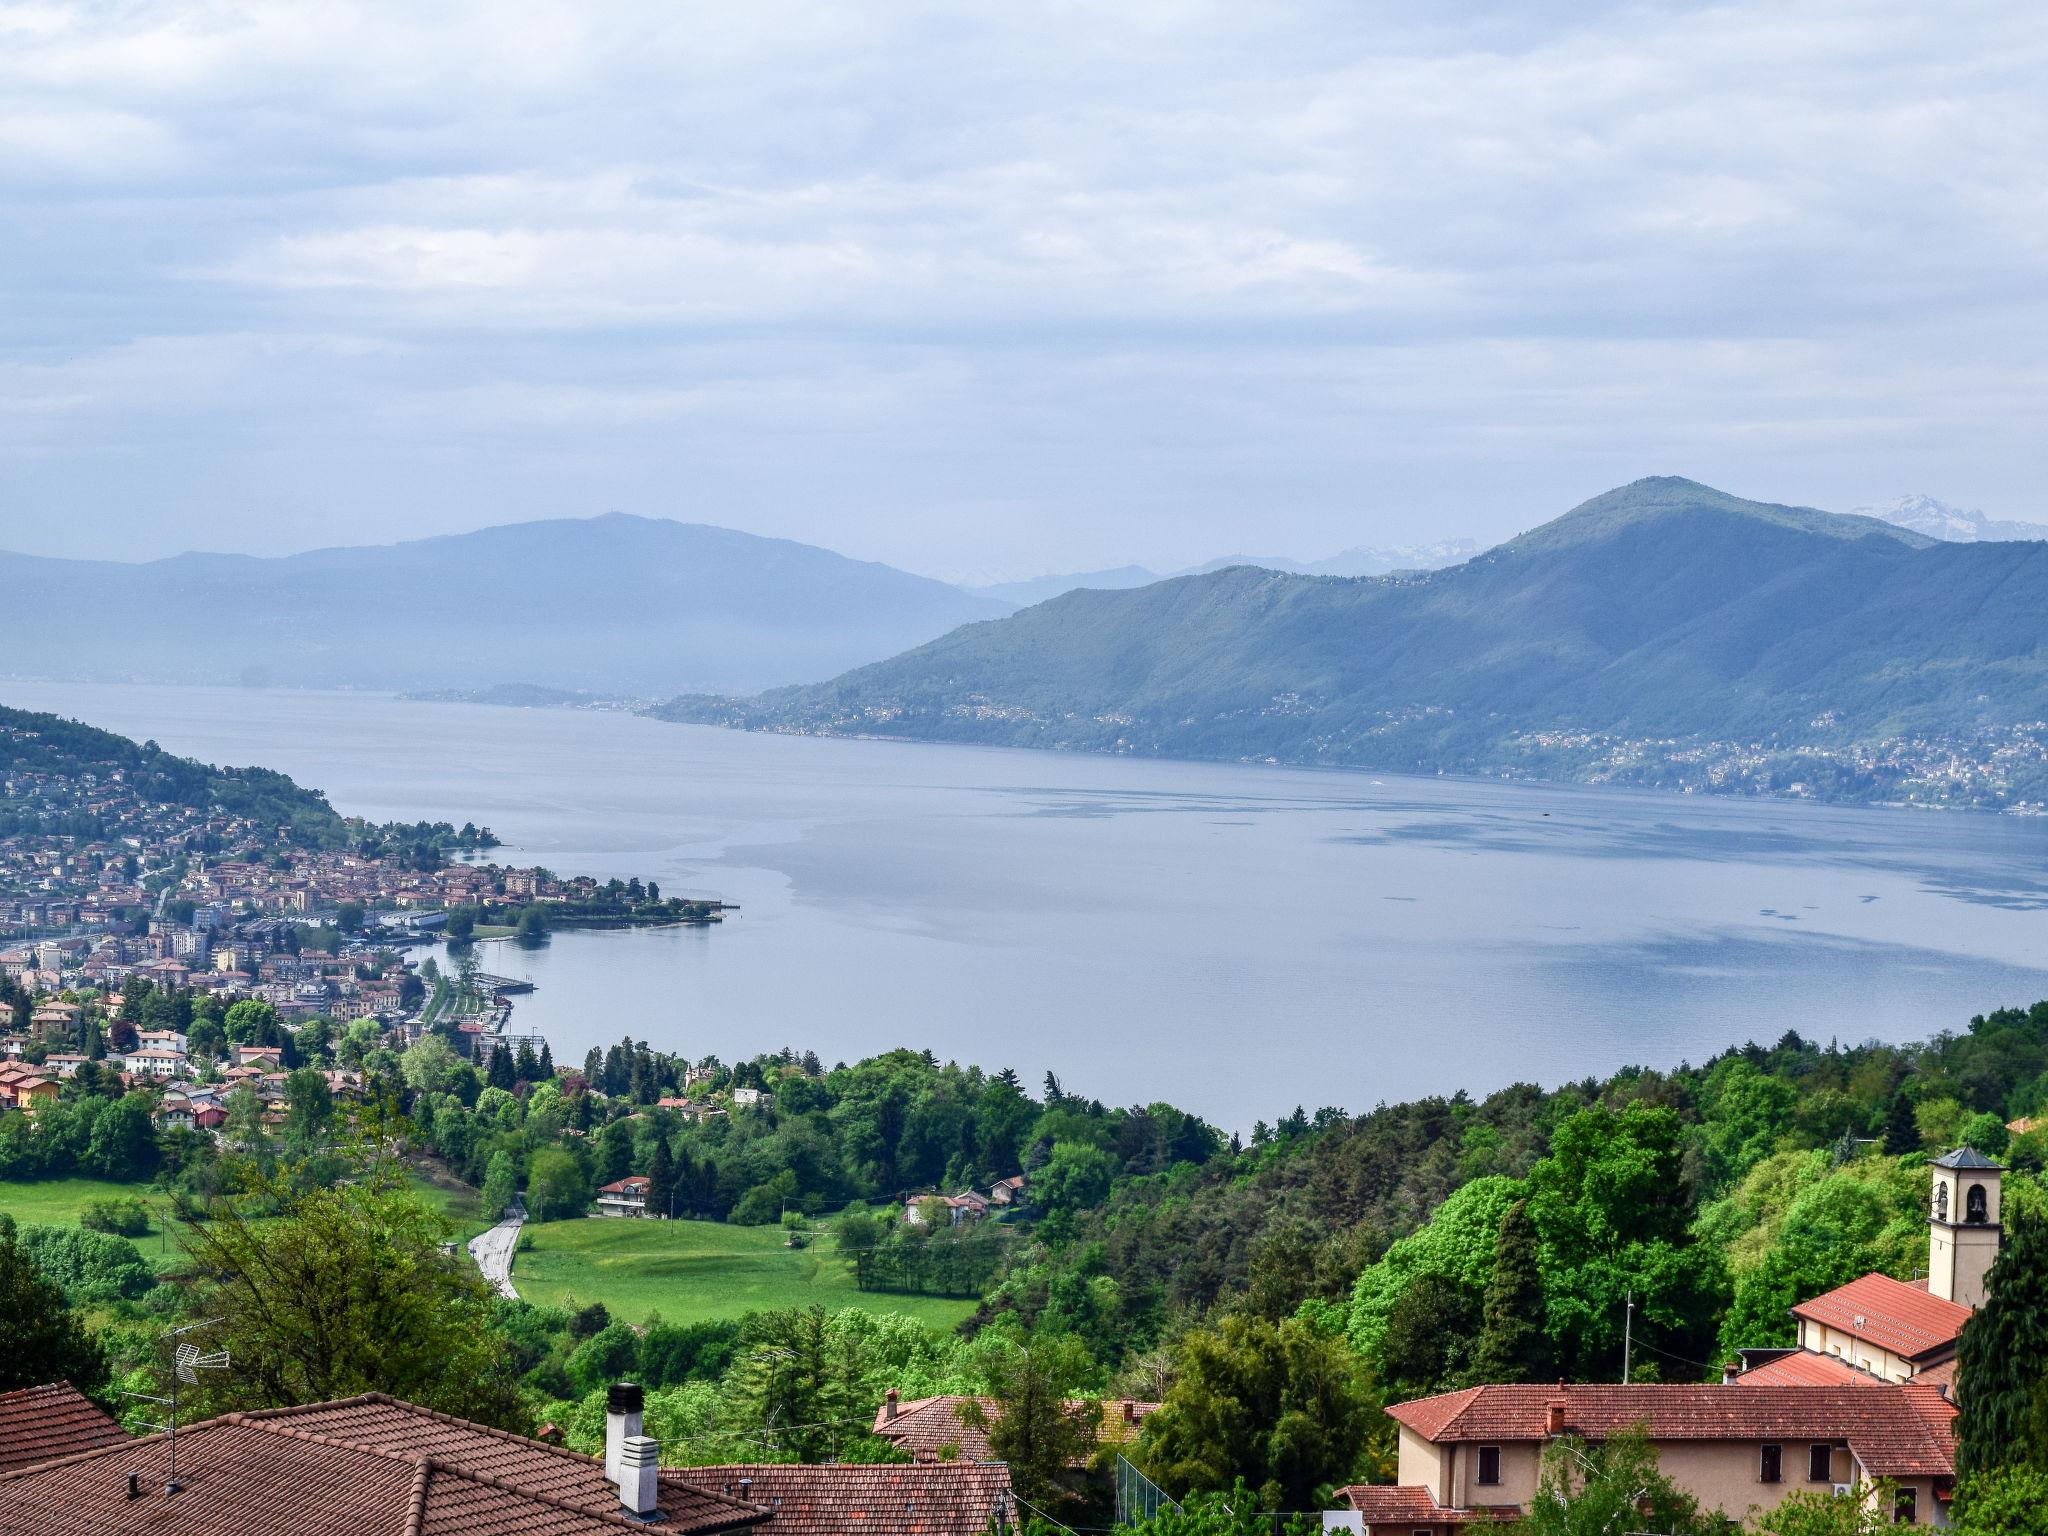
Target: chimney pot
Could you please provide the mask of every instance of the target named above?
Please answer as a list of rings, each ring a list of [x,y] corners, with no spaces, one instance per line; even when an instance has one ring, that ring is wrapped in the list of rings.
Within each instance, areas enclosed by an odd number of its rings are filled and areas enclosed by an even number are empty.
[[[900,1403],[900,1391],[896,1388],[890,1387],[885,1394],[885,1420],[893,1420],[897,1417]]]
[[[643,1435],[632,1435],[625,1439],[620,1450],[616,1482],[623,1511],[630,1517],[649,1521],[656,1515],[658,1486],[658,1441]]]
[[[1123,1419],[1127,1424],[1136,1422],[1136,1406],[1135,1401],[1129,1398],[1124,1398],[1121,1404]]]
[[[126,1497],[132,1500],[139,1497],[141,1493],[139,1473],[130,1471],[127,1475],[127,1486]]]
[[[618,1484],[623,1476],[622,1461],[623,1448],[628,1440],[643,1435],[644,1392],[638,1384],[621,1381],[608,1387],[604,1466],[607,1478]]]
[[[1722,1379],[1723,1384],[1734,1384],[1743,1371],[1742,1362],[1738,1359],[1730,1359],[1724,1363]]]
[[[1546,1434],[1553,1437],[1564,1434],[1567,1405],[1566,1399],[1559,1397],[1553,1397],[1546,1402]]]

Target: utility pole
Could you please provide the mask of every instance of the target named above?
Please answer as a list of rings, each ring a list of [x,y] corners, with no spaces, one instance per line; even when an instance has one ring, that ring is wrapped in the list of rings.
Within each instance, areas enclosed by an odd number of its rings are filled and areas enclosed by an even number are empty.
[[[1631,1287],[1627,1292],[1624,1341],[1624,1363],[1621,1381],[1626,1385],[1631,1379],[1633,1292]]]

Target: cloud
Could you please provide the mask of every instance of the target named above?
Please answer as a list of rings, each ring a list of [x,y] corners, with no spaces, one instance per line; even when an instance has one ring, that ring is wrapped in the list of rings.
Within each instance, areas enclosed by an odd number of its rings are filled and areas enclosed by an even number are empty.
[[[1368,540],[1510,531],[1620,477],[1682,470],[1761,494],[1847,506],[1912,488],[2040,516],[2042,265],[2048,257],[2048,44],[2024,8],[1855,1],[1572,6],[1147,3],[1118,7],[768,1],[747,7],[165,3],[0,6],[0,271],[18,316],[0,349],[0,454],[32,467],[0,503],[0,542],[193,544],[222,529],[287,548],[315,540],[351,482],[322,489],[318,519],[289,511],[347,438],[372,455],[381,504],[358,513],[365,536],[622,505],[679,482],[717,493],[700,514],[934,567],[1191,561],[1247,544],[1310,555]],[[466,473],[459,446],[484,441],[506,464]],[[182,383],[153,369],[174,355],[194,361]],[[223,484],[251,506],[223,523]]]

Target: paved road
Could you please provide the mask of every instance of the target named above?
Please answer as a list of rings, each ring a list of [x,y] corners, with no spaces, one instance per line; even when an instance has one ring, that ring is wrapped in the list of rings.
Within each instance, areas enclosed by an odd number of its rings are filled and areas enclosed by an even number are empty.
[[[507,1218],[470,1241],[468,1247],[484,1278],[508,1299],[519,1299],[510,1277],[511,1266],[519,1232],[526,1217],[519,1215]]]

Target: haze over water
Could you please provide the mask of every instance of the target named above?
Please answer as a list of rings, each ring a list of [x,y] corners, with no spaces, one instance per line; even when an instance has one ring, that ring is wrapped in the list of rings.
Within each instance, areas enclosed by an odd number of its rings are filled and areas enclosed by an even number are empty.
[[[1166,1098],[1238,1129],[1292,1110],[1578,1078],[1632,1062],[1666,1066],[1754,1038],[1916,1039],[1995,1006],[2048,996],[2048,821],[933,746],[751,735],[608,714],[420,703],[362,694],[8,683],[6,703],[57,712],[218,763],[270,765],[327,791],[337,809],[378,819],[477,820],[506,840],[498,860],[659,881],[666,892],[720,895],[743,909],[718,928],[557,935],[539,952],[488,944],[484,968],[538,983],[515,1007],[518,1024],[544,1030],[564,1064],[627,1033],[666,1049],[733,1058],[789,1044],[835,1062],[903,1044],[1037,1080],[1049,1066],[1070,1090],[1117,1103]]]

